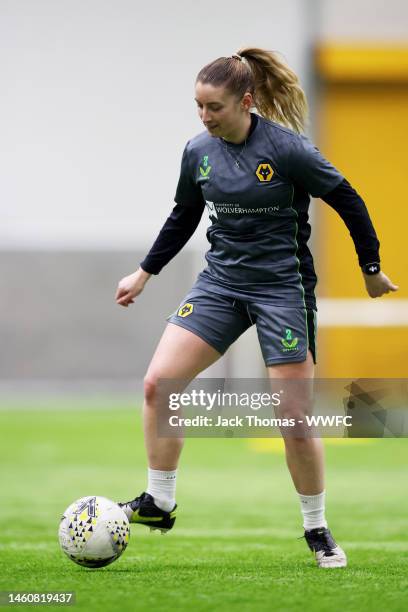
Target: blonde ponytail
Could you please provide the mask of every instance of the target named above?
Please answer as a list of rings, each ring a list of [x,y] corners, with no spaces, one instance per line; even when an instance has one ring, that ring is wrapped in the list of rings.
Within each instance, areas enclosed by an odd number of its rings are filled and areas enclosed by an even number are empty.
[[[254,102],[258,113],[267,119],[275,121],[291,128],[298,133],[304,131],[307,118],[308,108],[306,97],[301,87],[297,76],[278,56],[275,52],[263,50],[259,48],[243,47],[236,53],[246,60],[252,73],[254,84]]]

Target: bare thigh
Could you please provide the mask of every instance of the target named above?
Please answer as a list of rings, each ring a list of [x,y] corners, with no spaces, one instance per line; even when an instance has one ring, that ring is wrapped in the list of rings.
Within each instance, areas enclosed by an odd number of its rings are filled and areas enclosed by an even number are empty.
[[[276,383],[279,378],[279,386],[284,392],[281,396],[281,405],[275,409],[276,416],[282,418],[293,418],[298,419],[304,417],[305,414],[311,414],[313,407],[313,387],[314,367],[313,358],[310,350],[308,350],[307,357],[305,361],[298,363],[279,364],[267,367],[268,376],[274,385],[273,390],[277,392]],[[296,435],[308,437],[310,435],[310,431],[302,426],[281,430],[283,435],[291,437]]]
[[[159,423],[168,424],[168,404],[169,393],[182,392],[189,382],[218,359],[222,355],[199,337],[190,331],[169,322],[165,330],[154,354],[145,377],[144,386],[144,421],[145,441],[149,464],[152,469],[161,470],[172,470],[176,469],[182,446],[182,432],[178,432],[178,437],[158,436]],[[170,383],[161,383],[159,379],[171,379]],[[160,414],[163,414],[163,421],[160,420]]]
[[[221,357],[220,353],[198,336],[182,327],[169,323],[166,328],[157,347],[149,366],[146,376],[147,379],[167,378],[172,379],[182,379],[191,380]]]
[[[295,363],[281,364],[269,366],[267,368],[269,378],[273,379],[277,378],[288,379],[312,379],[314,376],[314,367],[313,358],[310,350],[308,350],[306,360],[299,363]]]

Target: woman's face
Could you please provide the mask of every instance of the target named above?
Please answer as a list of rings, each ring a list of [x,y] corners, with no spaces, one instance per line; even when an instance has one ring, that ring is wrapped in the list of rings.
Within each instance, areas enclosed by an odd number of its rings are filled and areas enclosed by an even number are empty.
[[[204,84],[197,81],[195,91],[195,99],[197,104],[199,116],[209,133],[214,136],[222,137],[226,139],[239,131],[252,103],[252,97],[250,93],[246,93],[240,101],[239,99],[222,86],[216,87],[209,84]]]

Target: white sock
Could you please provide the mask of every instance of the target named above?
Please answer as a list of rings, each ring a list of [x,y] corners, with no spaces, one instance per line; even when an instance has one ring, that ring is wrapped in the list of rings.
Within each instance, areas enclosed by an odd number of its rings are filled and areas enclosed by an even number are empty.
[[[155,504],[161,509],[169,513],[175,507],[175,495],[177,470],[171,471],[161,471],[148,468],[148,485],[146,490],[154,499]]]
[[[325,490],[321,493],[316,495],[305,495],[299,494],[299,496],[303,518],[303,526],[305,530],[309,530],[321,527],[327,527],[327,523],[325,519]]]

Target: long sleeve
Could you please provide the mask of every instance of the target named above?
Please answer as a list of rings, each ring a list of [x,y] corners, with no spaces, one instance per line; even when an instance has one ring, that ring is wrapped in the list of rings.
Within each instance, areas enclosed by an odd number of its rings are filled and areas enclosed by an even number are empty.
[[[180,174],[175,197],[176,204],[163,226],[157,238],[145,259],[140,264],[143,270],[152,274],[159,274],[162,268],[184,247],[195,231],[201,219],[205,204],[201,189],[194,180],[189,153],[189,142],[183,151]]]
[[[379,250],[380,244],[365,204],[362,199],[345,178],[344,180],[331,191],[320,197],[327,203],[338,213],[346,225],[352,238],[357,253],[360,266],[369,263],[380,261],[379,254]]]
[[[152,274],[159,274],[162,268],[181,250],[191,237],[195,231],[200,221],[205,206],[204,201],[193,206],[187,206],[177,203],[172,212],[164,224],[157,238],[145,259],[140,264],[143,270]]]

